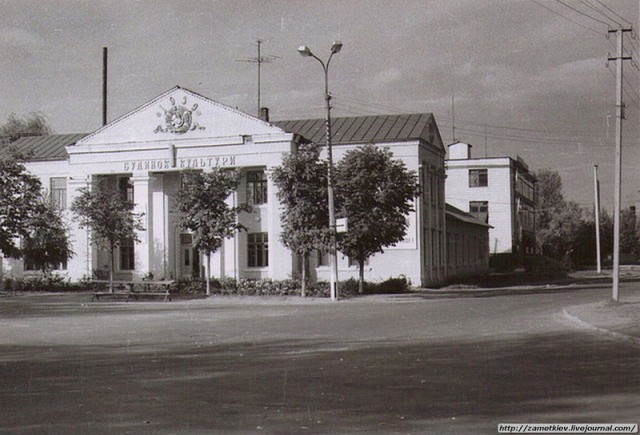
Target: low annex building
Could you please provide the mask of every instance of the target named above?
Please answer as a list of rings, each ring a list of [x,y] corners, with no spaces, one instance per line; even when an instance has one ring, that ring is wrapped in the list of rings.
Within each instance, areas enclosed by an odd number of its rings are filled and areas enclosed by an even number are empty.
[[[194,249],[191,234],[180,229],[175,197],[180,185],[181,171],[188,169],[242,168],[243,179],[239,188],[228,200],[234,204],[247,202],[253,206],[253,213],[241,213],[239,220],[249,230],[239,232],[211,257],[211,274],[220,277],[287,279],[297,272],[300,263],[281,242],[280,205],[271,176],[272,169],[280,165],[283,153],[290,153],[302,142],[324,143],[325,125],[321,119],[272,122],[251,116],[180,87],[176,87],[90,134],[38,136],[22,138],[13,143],[31,157],[26,168],[41,180],[60,209],[67,213],[80,190],[100,179],[107,179],[135,204],[133,212],[142,213],[144,230],[137,234],[141,242],[118,248],[115,275],[116,279],[133,280],[152,274],[155,279],[178,279],[201,275],[203,258]],[[488,226],[462,211],[445,206],[445,151],[433,114],[416,114],[334,118],[333,125],[334,160],[338,161],[346,151],[365,143],[387,146],[394,155],[419,175],[420,193],[408,218],[408,233],[403,241],[370,258],[365,277],[370,280],[380,280],[404,274],[414,285],[438,286],[458,275],[488,271]],[[108,267],[108,254],[92,246],[89,232],[70,219],[74,257],[59,271],[73,280],[94,276]],[[4,275],[19,276],[30,273],[27,262],[4,259],[0,270]],[[327,280],[330,271],[322,254],[312,259],[312,275]],[[357,266],[339,255],[340,280],[357,276]],[[448,225],[458,234],[452,246],[469,255],[448,254],[447,233]]]

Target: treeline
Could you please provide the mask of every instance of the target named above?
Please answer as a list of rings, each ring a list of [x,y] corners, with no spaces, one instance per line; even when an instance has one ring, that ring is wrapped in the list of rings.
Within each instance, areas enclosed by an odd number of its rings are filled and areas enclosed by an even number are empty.
[[[558,172],[548,169],[537,171],[537,200],[536,239],[539,252],[546,256],[562,262],[566,267],[576,268],[596,265],[596,234],[594,209],[584,208],[572,201],[568,201],[563,197],[561,177]],[[640,255],[639,223],[634,206],[630,206],[621,211],[620,250],[623,263],[636,262]],[[610,262],[613,250],[613,217],[605,210],[601,208],[599,221],[600,229],[601,257],[603,266]]]

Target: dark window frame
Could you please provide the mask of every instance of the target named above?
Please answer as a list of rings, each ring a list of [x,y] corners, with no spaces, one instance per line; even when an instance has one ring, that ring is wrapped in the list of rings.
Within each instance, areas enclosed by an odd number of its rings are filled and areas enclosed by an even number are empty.
[[[260,268],[269,266],[269,246],[268,233],[264,232],[262,233],[249,233],[247,236],[247,266],[250,268]]]
[[[131,271],[135,270],[135,243],[132,239],[130,240],[124,240],[120,243],[119,250],[119,255],[118,262],[120,271]]]
[[[469,187],[488,187],[488,170],[485,168],[477,168],[475,169],[469,169]]]
[[[50,199],[56,210],[61,211],[66,210],[67,206],[67,181],[66,177],[50,177]]]
[[[489,201],[469,201],[469,214],[482,221],[488,224],[489,218]]]
[[[246,184],[247,204],[259,205],[268,203],[268,191],[267,182],[268,184],[267,176],[264,170],[251,170],[246,172]]]

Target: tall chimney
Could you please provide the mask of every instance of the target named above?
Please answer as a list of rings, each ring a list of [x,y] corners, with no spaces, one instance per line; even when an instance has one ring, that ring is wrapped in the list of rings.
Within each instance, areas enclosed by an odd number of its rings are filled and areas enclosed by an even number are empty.
[[[260,110],[260,119],[261,119],[266,122],[269,122],[269,108],[267,107],[261,107]]]
[[[103,93],[102,116],[102,120],[103,126],[107,124],[107,59],[108,51],[107,47],[103,47]]]

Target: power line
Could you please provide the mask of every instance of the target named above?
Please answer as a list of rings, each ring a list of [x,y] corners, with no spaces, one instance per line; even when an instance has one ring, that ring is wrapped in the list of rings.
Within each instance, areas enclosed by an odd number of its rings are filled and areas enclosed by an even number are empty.
[[[606,4],[603,3],[599,0],[595,0],[606,9],[622,20],[629,24],[631,27],[632,25],[632,23],[623,17],[618,14],[613,10],[609,8]]]
[[[591,19],[592,20],[600,23],[605,25],[609,28],[611,27],[609,23],[603,21],[581,11],[565,3],[561,0],[556,0],[556,2],[576,12],[581,15]]]
[[[513,127],[491,124],[486,124],[486,126],[495,129],[508,130],[522,132],[530,132],[551,135],[558,135],[576,137],[592,137],[601,133],[600,131],[568,130],[564,129],[560,131]],[[358,107],[341,102],[336,103],[346,105],[353,109],[358,109],[370,113],[382,115],[387,113],[380,110],[390,110],[400,114],[408,114],[414,112],[409,112],[391,106],[369,102],[357,98],[334,94],[342,100],[346,100],[352,104],[365,106],[365,108]],[[456,118],[456,125],[459,123],[463,125],[476,126],[484,127],[485,123],[477,123],[470,121],[460,121]],[[557,138],[552,136],[551,138],[543,138],[552,140]]]
[[[572,23],[592,32],[596,34],[601,35],[601,32],[593,28],[580,23],[575,21],[546,6],[546,5],[542,4],[535,0],[530,0],[539,6],[551,12]]]
[[[591,9],[604,18],[614,22],[618,27],[622,27],[622,24],[614,19],[613,19],[606,14],[600,9],[597,8],[585,0],[580,0],[581,2],[582,3]]]

